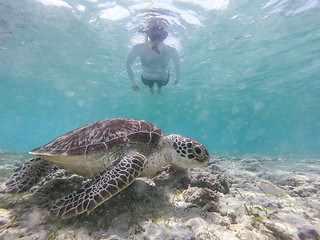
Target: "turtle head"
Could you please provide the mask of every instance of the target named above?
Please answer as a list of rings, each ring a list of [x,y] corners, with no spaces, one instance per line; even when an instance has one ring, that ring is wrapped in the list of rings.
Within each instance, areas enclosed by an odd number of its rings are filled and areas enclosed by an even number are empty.
[[[170,164],[172,164],[174,168],[181,170],[185,170],[193,168],[197,168],[207,166],[210,159],[210,155],[206,148],[201,144],[189,138],[178,135],[169,135],[168,137],[170,140],[171,147],[170,148]]]

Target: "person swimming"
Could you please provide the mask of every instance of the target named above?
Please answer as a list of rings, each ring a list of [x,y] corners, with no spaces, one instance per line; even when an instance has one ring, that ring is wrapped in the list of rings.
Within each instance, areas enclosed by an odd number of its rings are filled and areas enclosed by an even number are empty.
[[[149,20],[146,30],[142,31],[146,34],[146,39],[144,43],[136,44],[132,49],[127,58],[126,65],[127,70],[129,78],[131,82],[133,90],[138,91],[139,93],[140,89],[135,80],[134,75],[132,70],[132,66],[136,58],[139,57],[141,62],[142,70],[141,79],[143,84],[149,87],[152,94],[154,91],[154,85],[156,82],[158,89],[158,93],[160,93],[163,86],[167,85],[170,79],[170,74],[168,70],[168,66],[171,59],[174,66],[176,79],[173,83],[173,85],[177,85],[180,80],[180,59],[178,53],[176,49],[167,45],[163,41],[168,37],[168,26],[167,21],[161,18],[153,18]]]

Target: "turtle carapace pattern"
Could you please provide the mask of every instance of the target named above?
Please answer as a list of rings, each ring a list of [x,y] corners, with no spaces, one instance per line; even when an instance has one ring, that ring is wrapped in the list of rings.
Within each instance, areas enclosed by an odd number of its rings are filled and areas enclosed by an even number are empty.
[[[6,183],[6,193],[14,194],[27,191],[42,177],[48,173],[53,165],[84,177],[90,179],[82,188],[57,201],[50,211],[51,215],[67,218],[75,216],[84,212],[90,212],[105,201],[127,187],[137,178],[150,176],[166,165],[172,165],[175,169],[184,170],[205,166],[209,163],[210,155],[206,148],[196,141],[176,134],[166,136],[161,129],[146,121],[133,119],[118,118],[104,120],[92,123],[76,129],[57,138],[45,145],[29,152],[38,156],[24,164],[15,171]]]

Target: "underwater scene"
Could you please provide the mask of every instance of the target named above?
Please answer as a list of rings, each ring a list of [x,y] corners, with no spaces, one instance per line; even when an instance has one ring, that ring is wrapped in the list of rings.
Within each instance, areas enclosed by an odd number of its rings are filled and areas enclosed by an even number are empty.
[[[114,239],[150,240],[241,239],[320,240],[320,0],[158,0],[114,0],[0,0],[0,239]]]

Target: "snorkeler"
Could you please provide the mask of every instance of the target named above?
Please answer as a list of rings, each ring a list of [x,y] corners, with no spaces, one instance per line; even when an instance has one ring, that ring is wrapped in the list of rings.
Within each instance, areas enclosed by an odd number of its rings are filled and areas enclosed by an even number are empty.
[[[127,70],[133,89],[139,93],[140,89],[135,80],[134,75],[132,70],[132,66],[136,58],[139,57],[141,62],[142,70],[141,81],[142,79],[143,84],[149,87],[152,94],[154,91],[153,87],[156,82],[158,89],[158,93],[160,93],[162,87],[167,85],[170,78],[170,74],[168,70],[169,61],[172,60],[174,66],[176,79],[173,83],[173,85],[177,85],[180,80],[180,59],[178,53],[176,49],[165,44],[162,42],[168,37],[168,26],[167,22],[163,19],[159,18],[152,18],[148,23],[147,29],[144,31],[147,35],[145,43],[136,44],[132,49],[127,58],[126,65]]]

